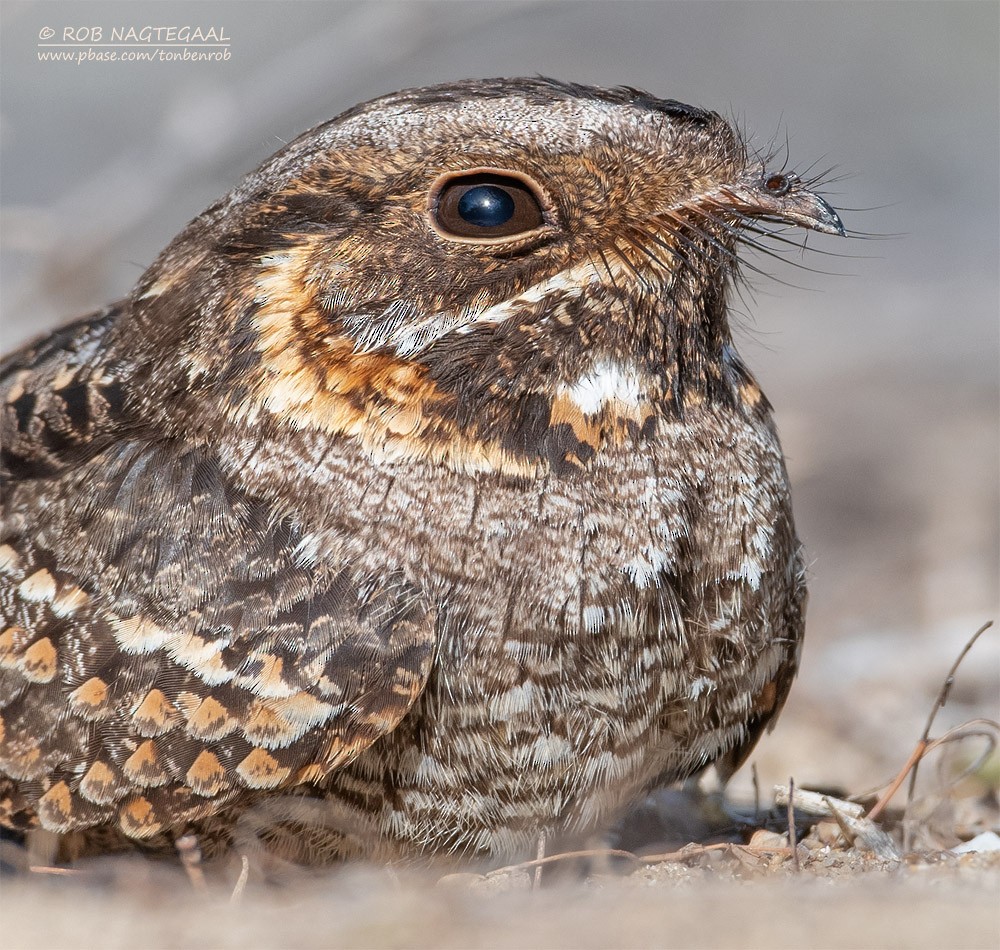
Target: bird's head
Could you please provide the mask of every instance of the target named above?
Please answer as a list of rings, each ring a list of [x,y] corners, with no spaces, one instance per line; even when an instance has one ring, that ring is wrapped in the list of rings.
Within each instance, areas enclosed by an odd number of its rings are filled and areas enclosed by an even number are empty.
[[[834,209],[794,177],[750,155],[737,131],[719,115],[629,89],[607,90],[543,80],[468,81],[402,92],[357,107],[296,139],[188,227],[145,275],[132,296],[137,322],[162,350],[169,337],[189,389],[225,391],[231,415],[252,424],[293,425],[358,440],[378,458],[426,458],[466,470],[496,470],[520,474],[585,466],[604,446],[651,437],[661,422],[707,402],[762,398],[738,360],[730,364],[726,301],[744,229],[764,220],[843,234]]]

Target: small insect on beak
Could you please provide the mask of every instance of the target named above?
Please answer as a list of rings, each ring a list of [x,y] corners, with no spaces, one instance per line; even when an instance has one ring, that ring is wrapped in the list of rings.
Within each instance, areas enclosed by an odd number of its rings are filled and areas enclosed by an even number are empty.
[[[816,194],[806,188],[798,177],[789,173],[766,173],[753,181],[727,186],[721,190],[721,206],[749,217],[796,225],[823,233],[845,236],[846,231],[840,218],[832,206]]]

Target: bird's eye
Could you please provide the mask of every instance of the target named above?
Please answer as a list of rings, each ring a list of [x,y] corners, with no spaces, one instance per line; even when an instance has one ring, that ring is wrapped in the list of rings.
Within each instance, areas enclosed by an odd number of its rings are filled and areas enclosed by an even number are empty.
[[[514,175],[483,171],[446,178],[432,193],[431,215],[438,230],[446,236],[490,240],[506,238],[535,230],[546,223],[536,190],[526,180]]]

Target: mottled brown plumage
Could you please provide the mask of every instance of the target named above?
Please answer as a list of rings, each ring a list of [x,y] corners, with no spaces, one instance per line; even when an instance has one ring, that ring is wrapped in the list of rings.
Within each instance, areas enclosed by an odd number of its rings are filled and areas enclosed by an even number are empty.
[[[766,401],[732,346],[726,311],[741,230],[760,218],[842,233],[837,215],[793,176],[767,169],[718,115],[630,90],[604,90],[543,80],[495,80],[411,90],[360,106],[297,139],[185,228],[122,301],[8,357],[2,367],[4,497],[0,559],[0,813],[6,826],[155,842],[194,828],[213,841],[229,841],[243,815],[280,815],[280,801],[327,810],[337,853],[351,828],[378,855],[447,853],[505,858],[592,832],[649,789],[713,764],[734,768],[780,709],[797,666],[805,591],[783,460]]]

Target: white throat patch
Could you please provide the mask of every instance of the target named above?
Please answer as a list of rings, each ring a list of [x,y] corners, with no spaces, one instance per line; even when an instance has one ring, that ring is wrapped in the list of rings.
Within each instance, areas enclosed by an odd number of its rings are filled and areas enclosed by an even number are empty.
[[[596,414],[608,403],[614,401],[629,406],[637,406],[643,398],[643,389],[639,372],[636,366],[605,360],[594,363],[593,367],[570,384],[562,384],[559,389],[559,395],[570,400],[586,415]]]

